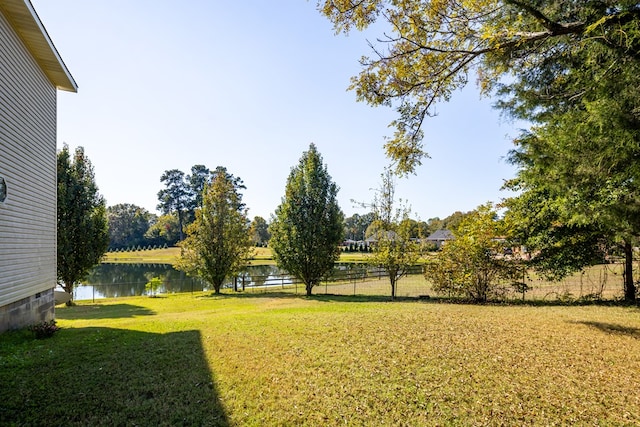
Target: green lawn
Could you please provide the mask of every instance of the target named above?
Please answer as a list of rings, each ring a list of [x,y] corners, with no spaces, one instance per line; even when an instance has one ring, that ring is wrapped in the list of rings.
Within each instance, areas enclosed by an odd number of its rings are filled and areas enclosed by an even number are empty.
[[[103,262],[116,263],[160,263],[173,264],[180,254],[180,248],[174,247],[169,248],[124,252],[107,252],[103,258]],[[274,264],[273,256],[270,248],[265,248],[257,247],[253,249],[255,253],[251,264]],[[364,262],[366,259],[366,254],[360,253],[351,253],[343,252],[340,258],[340,262]]]
[[[381,297],[357,297],[269,295],[238,295],[181,294],[154,298],[121,298],[57,309],[58,322],[63,329],[47,340],[34,340],[25,332],[0,334],[0,425],[253,425],[311,425],[636,425],[640,424],[640,312],[639,308],[594,306],[480,306],[404,300],[392,303]]]

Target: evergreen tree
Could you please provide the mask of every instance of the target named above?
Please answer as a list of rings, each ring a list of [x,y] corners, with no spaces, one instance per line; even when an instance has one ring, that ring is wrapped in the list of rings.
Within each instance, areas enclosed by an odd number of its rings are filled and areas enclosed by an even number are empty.
[[[166,188],[158,192],[158,197],[159,203],[157,207],[164,215],[175,213],[178,219],[179,229],[178,227],[179,240],[183,240],[183,231],[189,211],[193,203],[193,192],[185,177],[185,173],[177,169],[172,169],[164,172],[161,176],[160,181],[165,184]]]
[[[503,87],[503,93],[511,97],[501,104],[513,115],[533,122],[536,126],[520,135],[510,159],[520,167],[518,177],[508,185],[521,192],[520,201],[512,203],[512,209],[520,209],[514,216],[532,227],[520,227],[522,241],[540,254],[538,261],[556,259],[559,273],[569,272],[565,267],[570,262],[571,270],[580,269],[594,262],[600,262],[609,249],[617,245],[625,258],[624,290],[625,300],[635,301],[636,287],[633,278],[633,248],[640,236],[640,173],[637,160],[640,155],[640,63],[628,55],[595,43],[587,48],[576,48],[570,57],[559,58],[552,64],[543,64],[536,75],[525,76]],[[541,216],[526,214],[535,211],[554,215],[554,220],[542,227],[530,220]],[[630,41],[640,33],[640,29],[629,28]],[[553,270],[553,262],[539,263]],[[555,239],[544,241],[543,235],[553,235]]]
[[[212,174],[208,167],[201,165],[194,165],[191,169],[191,173],[186,179],[190,188],[192,196],[192,200],[189,207],[189,214],[192,218],[195,218],[195,210],[202,206],[204,188],[211,182]]]

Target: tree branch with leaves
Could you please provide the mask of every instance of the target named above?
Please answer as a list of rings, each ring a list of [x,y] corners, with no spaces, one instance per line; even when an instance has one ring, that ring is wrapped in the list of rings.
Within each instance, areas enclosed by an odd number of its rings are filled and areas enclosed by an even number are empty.
[[[576,50],[588,50],[595,44],[606,46],[618,59],[637,61],[640,57],[640,36],[637,30],[640,19],[640,6],[636,2],[618,1],[594,1],[580,2],[559,0],[550,2],[515,0],[449,0],[434,2],[415,0],[329,0],[318,2],[319,11],[334,24],[335,31],[347,33],[353,29],[362,30],[381,20],[387,31],[375,44],[371,43],[372,55],[361,59],[362,71],[352,79],[350,89],[356,91],[357,99],[375,106],[388,106],[396,109],[398,116],[390,125],[395,128],[394,135],[386,141],[385,148],[399,173],[412,173],[425,156],[422,144],[425,118],[435,115],[436,103],[447,102],[455,91],[465,86],[474,72],[482,93],[486,94],[497,88],[503,77],[516,78],[536,73],[541,64],[562,61]],[[609,64],[602,63],[603,70]]]

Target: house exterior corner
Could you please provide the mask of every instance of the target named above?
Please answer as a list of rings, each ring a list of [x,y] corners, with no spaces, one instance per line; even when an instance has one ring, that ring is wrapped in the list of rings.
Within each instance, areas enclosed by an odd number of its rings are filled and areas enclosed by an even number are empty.
[[[7,0],[0,3],[0,332],[54,319],[54,289],[56,285],[57,176],[56,165],[56,115],[57,89],[66,83],[52,80],[52,68],[67,70],[61,62],[53,65],[43,57],[45,50],[34,51],[34,30],[55,51],[28,0]]]

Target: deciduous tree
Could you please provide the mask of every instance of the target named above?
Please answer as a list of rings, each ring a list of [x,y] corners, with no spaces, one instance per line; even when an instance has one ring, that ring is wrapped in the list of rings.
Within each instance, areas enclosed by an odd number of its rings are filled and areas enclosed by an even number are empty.
[[[268,230],[268,224],[266,220],[260,216],[256,216],[251,223],[250,230],[252,241],[257,245],[265,245],[269,242],[270,238],[270,234]]]
[[[59,283],[68,294],[73,295],[73,287],[86,277],[93,266],[97,264],[107,249],[109,238],[105,202],[102,196],[98,192],[98,188],[95,182],[93,167],[83,148],[78,146],[72,158],[66,144],[57,155],[57,277]]]
[[[145,238],[149,244],[160,246],[175,246],[179,239],[179,225],[177,215],[175,214],[168,214],[155,218],[152,222],[149,228],[145,234]]]
[[[381,176],[382,180],[381,187],[377,190],[375,199],[371,206],[375,218],[372,224],[375,224],[376,228],[372,235],[375,240],[372,253],[368,260],[373,265],[383,269],[388,275],[391,288],[391,298],[395,300],[398,280],[408,273],[410,268],[418,262],[421,252],[420,242],[411,239],[412,223],[409,219],[410,209],[400,202],[400,206],[396,208],[395,189],[395,181],[391,170],[387,168]]]
[[[218,167],[213,174],[213,179],[204,189],[201,209],[196,211],[196,220],[188,226],[186,239],[180,244],[182,251],[176,267],[190,275],[200,277],[213,285],[216,293],[220,293],[220,289],[226,278],[238,272],[240,268],[248,263],[252,253],[252,244],[249,233],[249,221],[246,215],[246,209],[239,189],[244,188],[241,180],[228,173],[224,167]]]
[[[580,54],[594,50],[607,52],[596,64],[603,75],[611,65],[620,62],[637,62],[640,57],[640,8],[636,1],[586,1],[464,0],[425,1],[415,0],[318,0],[318,8],[334,25],[336,32],[348,32],[352,29],[362,30],[381,19],[384,23],[385,32],[372,47],[373,55],[361,58],[362,72],[352,79],[350,88],[356,91],[358,100],[374,105],[394,106],[399,117],[391,124],[396,128],[394,136],[387,141],[386,149],[400,172],[412,172],[424,156],[422,145],[424,120],[435,113],[437,102],[448,101],[454,92],[467,84],[474,72],[482,92],[489,93],[502,83],[525,79],[536,82],[534,90],[543,95],[545,87],[539,83],[552,78],[562,79],[567,66],[580,66],[591,59]],[[564,94],[566,99],[581,96],[590,90],[588,86]]]
[[[107,215],[109,231],[109,248],[114,249],[146,245],[147,241],[145,236],[150,226],[152,219],[152,215],[146,209],[132,204],[124,203],[107,207]]]
[[[366,214],[360,215],[356,213],[349,217],[345,219],[345,238],[357,241],[365,240],[365,234],[367,229],[374,219],[374,214],[370,212]]]
[[[498,219],[491,203],[480,207],[466,216],[457,229],[452,230],[455,238],[447,242],[426,266],[425,273],[426,278],[432,282],[435,291],[468,298],[478,302],[484,302],[493,297],[500,297],[507,286],[511,285],[511,281],[519,266],[512,261],[501,256],[505,245],[504,239],[508,234],[504,221]]]
[[[269,229],[271,236],[270,243],[277,265],[305,283],[307,297],[311,295],[313,287],[318,284],[323,277],[330,273],[340,254],[339,244],[342,240],[344,228],[344,217],[336,199],[338,188],[331,178],[322,162],[322,158],[315,145],[311,144],[308,151],[304,152],[297,166],[293,168],[287,180],[284,197],[276,210]]]

